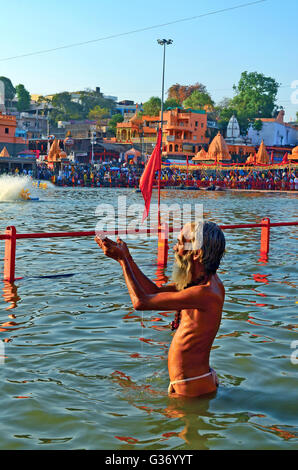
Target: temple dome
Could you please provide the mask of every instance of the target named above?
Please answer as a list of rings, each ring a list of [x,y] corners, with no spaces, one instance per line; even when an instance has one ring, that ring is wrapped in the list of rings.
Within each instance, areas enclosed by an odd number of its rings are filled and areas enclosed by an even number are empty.
[[[55,139],[52,144],[48,153],[48,161],[51,162],[58,162],[63,158],[67,158],[67,154],[60,148],[59,141],[56,140],[58,139]]]
[[[128,155],[131,156],[129,155],[140,156],[141,154],[141,152],[134,148],[132,148],[124,153],[126,154],[124,155]]]
[[[265,145],[263,139],[256,155],[256,163],[268,164],[269,162],[269,154],[267,153]]]
[[[0,157],[10,157],[10,154],[8,152],[6,147],[4,146],[0,154]]]
[[[288,154],[288,159],[291,160],[298,160],[298,146],[294,147],[292,150],[292,152],[289,156]]]
[[[208,154],[203,147],[195,156],[192,160],[193,161],[197,161],[208,160]]]
[[[227,139],[236,139],[240,137],[240,129],[239,124],[237,119],[233,114],[229,121],[227,128],[226,135]]]
[[[247,157],[245,164],[254,164],[255,162],[255,157],[252,153],[248,156],[250,157]]]
[[[220,132],[218,132],[218,133],[214,138],[210,144],[209,146],[208,153],[209,160],[221,161],[224,160],[231,160],[231,158],[228,147],[225,141]]]

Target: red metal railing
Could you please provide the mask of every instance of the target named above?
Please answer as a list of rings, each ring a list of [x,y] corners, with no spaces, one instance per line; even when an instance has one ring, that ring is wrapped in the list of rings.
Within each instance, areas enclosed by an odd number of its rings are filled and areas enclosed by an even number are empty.
[[[57,232],[27,233],[17,233],[14,225],[6,228],[5,234],[0,234],[0,240],[5,240],[4,269],[4,281],[12,283],[16,280],[15,274],[16,256],[16,241],[20,239],[50,238],[83,237],[96,236],[95,230],[89,231]],[[269,251],[270,231],[271,227],[290,226],[297,226],[298,222],[283,222],[271,223],[269,218],[263,218],[260,223],[240,224],[220,225],[221,230],[248,228],[261,228],[260,261],[267,261]],[[157,265],[167,266],[168,242],[168,234],[178,230],[165,226],[161,228],[130,231],[123,230],[105,231],[106,235],[146,234],[158,234],[158,258]]]

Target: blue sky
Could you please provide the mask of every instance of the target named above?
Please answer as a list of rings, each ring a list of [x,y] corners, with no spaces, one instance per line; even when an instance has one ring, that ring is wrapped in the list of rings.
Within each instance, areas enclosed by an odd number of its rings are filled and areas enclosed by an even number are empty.
[[[15,85],[22,82],[31,93],[48,94],[64,91],[74,91],[99,86],[104,94],[113,95],[121,99],[131,99],[137,102],[143,102],[154,96],[161,96],[162,47],[157,44],[156,38],[171,38],[175,42],[167,48],[165,86],[166,91],[173,83],[192,84],[198,81],[204,84],[216,102],[233,95],[232,85],[237,84],[242,71],[255,71],[274,78],[282,84],[278,96],[278,103],[285,107],[287,119],[295,118],[298,105],[291,102],[291,82],[298,80],[297,35],[298,0],[267,0],[261,3],[233,10],[136,33],[57,51],[9,60],[1,60],[14,56],[127,32],[247,3],[250,0],[152,0],[148,1],[130,0],[126,2],[119,0],[111,2],[99,0],[53,0],[49,1],[31,0],[19,0],[15,2],[1,2],[1,18],[0,75],[9,77]]]

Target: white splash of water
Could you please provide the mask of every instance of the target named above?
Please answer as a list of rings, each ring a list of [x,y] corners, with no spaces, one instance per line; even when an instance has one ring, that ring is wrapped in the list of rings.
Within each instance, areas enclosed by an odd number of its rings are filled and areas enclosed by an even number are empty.
[[[31,192],[32,188],[32,180],[29,176],[23,175],[25,176],[20,176],[2,175],[0,178],[0,201],[11,201],[24,200],[21,196],[21,192],[25,190]]]

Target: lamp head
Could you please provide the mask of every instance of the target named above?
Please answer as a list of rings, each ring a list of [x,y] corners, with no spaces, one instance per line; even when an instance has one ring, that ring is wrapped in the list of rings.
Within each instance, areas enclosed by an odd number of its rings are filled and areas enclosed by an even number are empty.
[[[163,45],[169,45],[173,43],[173,40],[171,39],[159,39],[157,40],[158,44]]]

